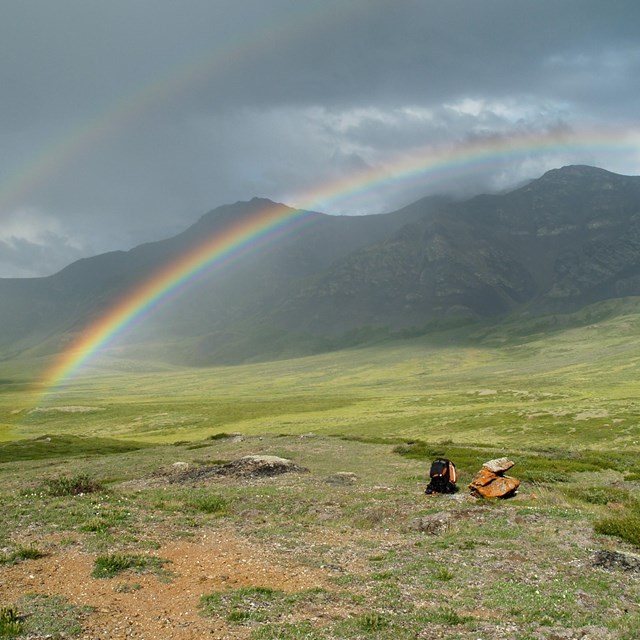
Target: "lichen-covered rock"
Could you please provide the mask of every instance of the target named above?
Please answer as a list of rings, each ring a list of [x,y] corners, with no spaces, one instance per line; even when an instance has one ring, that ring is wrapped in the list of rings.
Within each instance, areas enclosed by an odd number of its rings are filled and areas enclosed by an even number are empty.
[[[496,474],[500,475],[505,472],[512,468],[515,464],[514,462],[505,457],[501,458],[495,459],[485,462],[483,465],[483,467]]]
[[[627,571],[640,572],[640,556],[626,552],[611,551],[603,549],[596,551],[594,561],[595,566],[603,567],[608,569],[613,568],[618,568]]]
[[[508,476],[503,476],[504,472],[514,466],[514,463],[506,458],[490,460],[484,464],[481,469],[474,477],[469,485],[472,495],[485,498],[505,498],[513,496],[520,485],[520,481],[515,478]]]

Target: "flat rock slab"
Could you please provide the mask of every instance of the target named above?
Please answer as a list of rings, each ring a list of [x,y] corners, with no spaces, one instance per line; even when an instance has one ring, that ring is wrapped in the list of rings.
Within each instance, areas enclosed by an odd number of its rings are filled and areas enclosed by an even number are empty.
[[[196,468],[182,470],[175,468],[166,481],[170,484],[184,484],[204,481],[217,477],[223,476],[244,478],[255,477],[268,477],[288,473],[301,473],[308,472],[307,468],[302,467],[287,459],[268,455],[249,455],[225,464],[202,465]]]
[[[502,458],[489,460],[483,464],[483,467],[494,473],[499,474],[503,473],[507,471],[512,468],[515,464],[514,462],[505,457]]]
[[[221,465],[218,471],[219,475],[246,476],[273,476],[291,472],[308,472],[308,469],[302,467],[287,459],[275,456],[261,455],[249,455],[224,465]]]

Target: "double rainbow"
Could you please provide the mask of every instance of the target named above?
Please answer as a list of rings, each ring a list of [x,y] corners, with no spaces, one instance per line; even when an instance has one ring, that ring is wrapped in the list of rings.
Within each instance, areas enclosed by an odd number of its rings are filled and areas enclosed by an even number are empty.
[[[296,223],[303,222],[309,211],[342,198],[401,181],[419,178],[427,183],[464,169],[528,157],[548,157],[551,167],[554,158],[608,152],[619,155],[622,151],[640,154],[640,131],[600,131],[580,134],[570,133],[549,133],[488,140],[476,140],[454,148],[425,149],[409,157],[400,159],[391,166],[359,172],[326,184],[298,198],[295,209],[273,204],[263,207],[250,217],[203,241],[194,249],[165,265],[140,286],[131,290],[99,319],[85,329],[45,375],[43,381],[45,392],[54,389],[73,376],[98,352],[111,343],[136,321],[141,319],[161,302],[204,272],[211,273],[253,248],[257,244],[267,242],[275,235],[285,233]]]

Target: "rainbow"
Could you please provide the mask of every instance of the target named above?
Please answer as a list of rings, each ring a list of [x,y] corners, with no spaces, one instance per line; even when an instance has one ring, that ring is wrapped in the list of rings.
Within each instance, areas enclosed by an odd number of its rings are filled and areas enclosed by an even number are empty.
[[[0,213],[18,206],[41,185],[46,183],[82,157],[83,153],[129,127],[162,105],[227,71],[236,69],[247,59],[257,58],[273,47],[274,43],[304,38],[308,32],[319,29],[330,22],[339,22],[357,11],[357,5],[328,3],[315,6],[305,3],[292,3],[287,20],[275,15],[271,20],[261,23],[258,28],[246,32],[241,39],[231,32],[226,39],[217,40],[212,48],[202,51],[165,69],[145,82],[133,92],[120,97],[81,122],[75,124],[52,137],[30,159],[5,176],[0,185]]]
[[[464,171],[533,158],[546,158],[546,169],[556,167],[559,160],[574,164],[576,156],[584,159],[579,162],[587,164],[593,163],[593,153],[600,158],[610,153],[613,160],[623,153],[631,155],[636,166],[640,168],[640,129],[601,129],[592,131],[557,131],[533,132],[484,138],[479,137],[460,143],[445,146],[416,148],[385,165],[346,175],[339,179],[306,192],[301,200],[294,196],[291,201],[300,207],[314,207],[319,210],[323,210],[346,198],[351,198],[374,188],[382,188],[402,182],[420,180],[421,185],[427,185]]]
[[[597,152],[619,153],[623,151],[640,154],[640,131],[621,131],[601,131],[578,134],[551,132],[472,141],[462,145],[443,148],[425,148],[407,157],[399,158],[394,164],[353,174],[325,184],[310,192],[298,196],[295,209],[273,203],[263,207],[250,217],[203,241],[199,246],[161,268],[139,287],[133,289],[99,319],[85,329],[70,347],[63,353],[44,377],[42,385],[46,393],[74,376],[93,356],[170,296],[205,272],[210,273],[231,262],[260,244],[270,242],[274,236],[286,233],[309,218],[309,211],[317,210],[317,206],[404,180],[436,181],[447,175],[466,168],[548,154],[551,164],[553,156]]]

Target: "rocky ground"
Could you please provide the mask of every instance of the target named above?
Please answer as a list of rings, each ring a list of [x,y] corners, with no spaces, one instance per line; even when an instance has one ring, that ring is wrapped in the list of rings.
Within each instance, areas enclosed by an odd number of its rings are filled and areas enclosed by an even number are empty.
[[[15,548],[38,548],[44,556],[0,564],[0,606],[14,607],[29,620],[28,594],[57,595],[75,607],[76,628],[25,632],[22,637],[99,639],[298,638],[458,638],[464,640],[632,640],[639,629],[640,560],[632,546],[593,533],[592,518],[544,487],[525,487],[511,500],[486,502],[464,491],[452,496],[424,496],[414,463],[394,460],[377,483],[366,471],[376,458],[359,458],[346,472],[344,460],[363,451],[363,444],[350,451],[335,452],[343,456],[341,468],[324,461],[324,469],[314,469],[312,452],[299,464],[283,470],[273,455],[217,465],[187,463],[161,465],[155,470],[111,485],[107,494],[56,499],[34,497],[2,502],[14,524],[4,554]],[[93,577],[97,555],[113,552],[133,552],[164,560],[162,571],[124,571],[111,578]],[[212,493],[225,497],[227,509],[217,515],[198,513],[188,502],[190,495],[204,496]],[[209,593],[221,598],[215,610],[204,611],[200,598]],[[66,513],[46,520],[36,514],[53,506]],[[100,519],[110,522],[103,535],[85,524]],[[94,516],[65,520],[84,507]],[[128,514],[119,525],[114,517],[119,509]],[[240,598],[234,606],[224,601],[225,595]],[[251,450],[243,445],[236,453]]]

